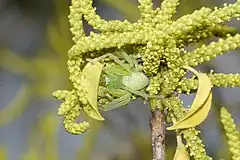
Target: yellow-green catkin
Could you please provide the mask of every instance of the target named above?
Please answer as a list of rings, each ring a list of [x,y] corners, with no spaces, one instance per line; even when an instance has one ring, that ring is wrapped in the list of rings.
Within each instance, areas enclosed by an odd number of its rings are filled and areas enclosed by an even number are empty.
[[[139,20],[133,23],[126,20],[121,21],[117,20],[106,21],[96,14],[96,9],[92,5],[92,0],[71,0],[69,20],[70,24],[70,30],[73,36],[74,45],[68,52],[68,62],[69,78],[73,87],[69,92],[61,90],[55,97],[64,101],[60,107],[58,113],[65,117],[64,123],[66,130],[76,134],[81,133],[89,127],[89,124],[84,122],[80,125],[73,121],[77,118],[82,111],[94,119],[93,108],[89,104],[83,90],[84,84],[81,80],[82,70],[87,63],[87,59],[110,53],[114,54],[121,50],[126,50],[130,54],[138,58],[141,71],[148,75],[150,80],[150,84],[145,91],[151,95],[161,95],[167,97],[174,97],[176,92],[177,94],[184,92],[189,93],[197,89],[197,82],[194,78],[188,79],[184,79],[186,72],[183,68],[185,66],[193,67],[208,61],[226,52],[240,47],[240,35],[236,33],[235,29],[222,23],[228,21],[232,18],[240,16],[240,0],[232,4],[225,4],[221,7],[216,7],[212,9],[205,7],[199,9],[190,14],[185,15],[176,20],[172,19],[177,7],[179,4],[179,0],[163,0],[161,7],[153,8],[153,0],[139,0],[139,4],[138,8],[141,16]],[[239,86],[238,74],[215,74],[208,74],[214,86]],[[190,52],[185,49],[188,44],[197,42],[215,35],[219,40],[208,45],[204,45]],[[199,144],[189,144],[197,147],[196,151],[191,148],[191,155],[198,158],[204,157],[205,150],[202,152],[197,150],[203,150],[199,139]],[[95,29],[88,36],[84,33],[83,26],[83,18]],[[181,106],[178,106],[179,111],[173,110],[176,117],[182,116]],[[193,135],[193,138],[197,137],[195,132],[191,131],[188,135]],[[100,104],[105,101],[98,96]],[[187,135],[188,143],[192,143],[189,137]]]
[[[229,35],[233,36],[238,33],[237,32],[236,28],[221,24],[219,24],[206,28],[196,31],[194,35],[182,35],[178,43],[180,45],[184,44],[186,45],[196,43],[200,41],[209,38],[207,37],[217,36],[215,37],[226,38],[228,34]]]
[[[186,65],[193,66],[197,66],[197,65],[210,60],[217,57],[230,50],[233,50],[240,47],[240,34],[236,34],[235,36],[230,36],[229,34],[228,38],[224,39],[220,38],[218,42],[212,42],[209,46],[203,45],[192,52],[190,52],[184,55],[183,58],[185,62]]]
[[[240,158],[240,142],[239,131],[237,129],[233,119],[231,115],[227,110],[227,109],[223,107],[220,110],[221,123],[222,122],[224,128],[225,134],[226,135],[228,139],[229,151],[231,152],[232,156],[232,160],[239,160]]]
[[[240,87],[240,74],[236,74],[228,73],[230,74],[218,73],[211,73],[208,75],[210,79],[213,86],[220,87]],[[179,93],[183,93],[182,92],[186,93],[190,93],[192,91],[196,90],[198,85],[198,80],[192,78],[186,79],[188,78],[184,78],[183,80],[179,82],[179,85],[177,89]]]
[[[58,115],[61,115],[59,116],[63,115],[67,114],[67,113],[77,102],[77,97],[74,93],[74,91],[68,92],[70,91],[64,90],[59,90],[53,93],[54,97],[58,98],[60,100],[65,100],[60,106],[58,110]]]
[[[76,105],[65,115],[63,123],[66,130],[67,131],[73,134],[80,134],[85,132],[89,127],[89,123],[85,121],[82,122],[78,124],[77,125],[76,121],[80,114],[81,110],[81,108],[79,104]]]

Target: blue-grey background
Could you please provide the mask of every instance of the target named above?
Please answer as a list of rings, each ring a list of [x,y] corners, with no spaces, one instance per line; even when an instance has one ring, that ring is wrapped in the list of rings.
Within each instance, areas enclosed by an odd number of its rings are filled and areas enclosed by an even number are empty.
[[[108,113],[103,113],[107,120],[101,124],[93,121],[93,129],[83,135],[74,136],[66,133],[61,123],[62,118],[57,116],[57,112],[60,102],[52,98],[51,93],[58,89],[70,89],[71,87],[68,81],[67,62],[67,50],[72,46],[71,36],[68,30],[68,7],[71,1],[63,0],[0,0],[0,110],[0,160],[36,160],[40,159],[55,160],[73,160],[78,159],[85,160],[140,160],[151,159],[150,136],[149,122],[150,114],[147,105],[143,105],[141,101],[132,102],[127,108],[121,108]],[[219,118],[219,107],[226,106],[233,116],[238,125],[240,121],[240,108],[239,104],[240,92],[239,88],[214,89],[214,104],[209,115],[207,120],[198,127],[203,131],[201,135],[207,150],[208,154],[216,159],[225,158],[226,160],[230,159]],[[122,19],[126,18],[132,21],[136,21],[139,16],[136,0],[95,0],[93,5],[97,7],[97,12],[105,19]],[[240,58],[239,49],[228,53],[213,60],[209,63],[198,68],[202,71],[208,71],[212,69],[217,72],[230,73],[235,73],[240,72]],[[220,6],[224,3],[232,3],[235,1],[211,0],[180,0],[180,5],[177,13],[174,18],[179,17],[203,6],[211,7]],[[167,132],[167,158],[171,159],[174,152],[175,142],[175,136],[173,132]],[[188,96],[183,95],[182,98],[186,106],[191,104],[194,95]],[[239,24],[235,19],[226,23],[237,28]],[[155,6],[160,5],[160,0],[155,0]],[[92,29],[86,25],[86,32]]]

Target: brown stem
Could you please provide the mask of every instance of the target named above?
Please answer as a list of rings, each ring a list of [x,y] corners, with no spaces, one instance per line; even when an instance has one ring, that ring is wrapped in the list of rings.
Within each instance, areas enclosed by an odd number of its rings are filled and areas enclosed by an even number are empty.
[[[164,114],[158,109],[154,109],[156,110],[152,111],[152,116],[150,124],[152,133],[152,145],[153,159],[151,160],[165,160],[165,125]]]

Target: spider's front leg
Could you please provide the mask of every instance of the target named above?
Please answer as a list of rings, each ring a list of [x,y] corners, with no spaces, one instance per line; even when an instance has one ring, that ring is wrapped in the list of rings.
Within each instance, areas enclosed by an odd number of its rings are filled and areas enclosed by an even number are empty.
[[[116,108],[127,105],[131,100],[131,96],[133,95],[129,92],[121,89],[109,89],[109,93],[114,97],[118,97],[118,98],[113,100],[107,104],[101,106],[100,109],[104,111],[109,111]]]
[[[109,57],[118,64],[125,69],[130,73],[131,73],[131,70],[127,67],[126,66],[118,57],[111,53],[107,53],[97,58],[91,59],[89,59],[87,60],[93,63],[94,63],[98,61],[107,57]],[[129,55],[124,51],[120,50],[119,52],[118,50],[118,54],[120,54],[125,61],[130,64],[130,66],[135,68],[137,70],[139,67],[137,62],[133,57]]]
[[[96,63],[96,62],[101,60],[102,59],[107,58],[105,57],[109,57],[118,64],[122,67],[127,71],[130,73],[131,73],[131,71],[128,67],[127,68],[125,64],[124,66],[124,63],[116,56],[111,53],[107,53],[99,57],[92,59],[88,59],[86,60],[92,63]]]
[[[124,89],[134,94],[142,97],[147,100],[148,99],[150,98],[163,99],[164,97],[160,95],[150,95],[143,91],[137,90],[133,90],[127,87],[123,87]]]
[[[133,58],[133,57],[129,55],[124,51],[119,51],[123,58],[129,63],[131,67],[136,69],[137,71],[139,68],[138,62]]]

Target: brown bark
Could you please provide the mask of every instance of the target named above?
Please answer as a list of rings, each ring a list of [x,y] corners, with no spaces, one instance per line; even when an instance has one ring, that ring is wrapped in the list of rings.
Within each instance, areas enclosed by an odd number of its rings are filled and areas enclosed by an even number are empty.
[[[164,115],[159,109],[155,109],[157,110],[152,111],[152,117],[150,122],[152,138],[152,147],[153,159],[151,160],[165,160],[165,122]]]

